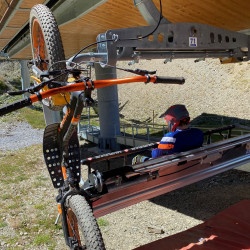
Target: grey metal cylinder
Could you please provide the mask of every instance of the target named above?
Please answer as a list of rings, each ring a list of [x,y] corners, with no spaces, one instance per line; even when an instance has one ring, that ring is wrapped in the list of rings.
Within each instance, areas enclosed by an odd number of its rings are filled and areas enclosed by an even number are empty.
[[[21,69],[21,78],[22,88],[23,90],[28,88],[29,86],[30,88],[30,75],[28,67],[28,60],[22,60],[20,61]],[[30,94],[26,93],[22,95],[24,96],[22,97],[25,97],[30,96],[28,95]]]
[[[55,123],[59,123],[61,120],[60,112],[58,111],[53,111],[44,105],[43,104],[43,109],[44,117],[46,125],[52,124]],[[22,89],[26,89],[26,88],[30,87],[30,73],[27,64],[28,64],[28,60],[22,60],[20,61],[21,69],[21,75]],[[25,97],[30,95],[27,93],[26,92],[23,96]]]
[[[62,118],[60,114],[60,111],[56,111],[50,110],[47,106],[43,105],[43,109],[44,117],[46,125],[55,124],[53,123],[58,123],[60,122]]]
[[[120,134],[119,106],[118,101],[118,96],[117,85],[111,86],[98,89],[97,90],[98,107],[99,113],[100,128],[99,147],[101,149],[109,149],[114,150],[118,149],[118,145],[117,145],[115,136]],[[116,69],[112,68],[103,68],[98,64],[96,62],[95,67],[96,79],[98,80],[109,79],[113,79],[117,78],[116,73]]]

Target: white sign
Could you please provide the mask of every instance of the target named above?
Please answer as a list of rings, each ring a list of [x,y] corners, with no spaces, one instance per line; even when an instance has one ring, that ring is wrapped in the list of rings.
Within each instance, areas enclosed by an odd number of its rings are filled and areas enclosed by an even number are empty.
[[[197,47],[197,37],[189,37],[189,47]]]

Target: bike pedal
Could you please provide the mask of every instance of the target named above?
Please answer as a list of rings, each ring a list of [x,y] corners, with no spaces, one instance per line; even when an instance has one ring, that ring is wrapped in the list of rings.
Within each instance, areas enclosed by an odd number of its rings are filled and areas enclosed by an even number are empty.
[[[44,131],[43,144],[43,150],[45,162],[51,178],[54,188],[59,188],[63,186],[64,180],[61,166],[62,158],[61,147],[60,143],[61,139],[59,137],[59,129],[60,123],[56,123],[54,124],[47,125]],[[74,175],[74,181],[80,182],[81,172],[80,152],[80,148],[78,138],[76,130],[71,137],[69,143],[69,149],[68,147],[69,153],[68,164],[71,170]]]
[[[74,182],[75,180],[78,184],[80,182],[81,178],[81,164],[80,159],[81,161],[80,152],[80,147],[78,138],[77,133],[77,131],[75,131],[71,137],[69,144],[69,154],[68,163],[72,173],[74,174]]]
[[[59,132],[58,133],[59,123],[58,123],[47,125],[44,131],[43,144],[43,150],[45,162],[53,184],[54,188],[59,188],[63,186],[64,180],[62,171],[61,166],[61,156],[59,140],[58,136]]]

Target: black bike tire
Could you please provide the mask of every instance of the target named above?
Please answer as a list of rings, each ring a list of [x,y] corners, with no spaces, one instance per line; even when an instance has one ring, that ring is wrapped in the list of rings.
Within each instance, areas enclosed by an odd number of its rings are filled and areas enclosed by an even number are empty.
[[[37,19],[41,28],[45,43],[48,59],[48,67],[52,66],[50,70],[60,70],[66,68],[66,63],[64,62],[53,65],[55,63],[59,61],[65,61],[65,56],[62,42],[59,30],[57,23],[53,14],[48,7],[42,4],[39,4],[34,6],[31,10],[30,15],[30,34],[31,44],[33,59],[35,59],[35,54],[33,46],[33,23],[35,19]],[[66,105],[53,105],[53,103],[50,103],[48,99],[43,100],[43,104],[47,106],[53,110],[60,110]],[[57,78],[57,81],[65,81],[65,76],[60,77],[62,78]]]
[[[68,197],[66,203],[66,209],[71,208],[73,211],[77,219],[78,225],[84,236],[84,241],[85,239],[87,249],[90,250],[105,250],[105,247],[101,232],[98,225],[97,221],[94,215],[93,214],[92,210],[88,203],[84,197],[79,195],[75,195]]]

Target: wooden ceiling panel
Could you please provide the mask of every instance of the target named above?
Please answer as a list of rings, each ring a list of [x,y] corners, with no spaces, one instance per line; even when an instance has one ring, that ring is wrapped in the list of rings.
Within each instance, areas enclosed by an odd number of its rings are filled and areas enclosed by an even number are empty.
[[[30,45],[28,46],[22,50],[18,53],[13,56],[12,59],[28,59],[32,58],[31,46]]]
[[[8,28],[4,29],[2,33],[0,35],[0,39],[9,39],[13,37],[17,32],[17,30],[15,29]]]
[[[80,34],[76,34],[74,37],[74,44],[72,41],[72,35],[67,33],[61,33],[62,41],[63,41],[63,45],[66,57],[68,58],[76,53],[86,45],[90,44],[91,43],[96,40],[96,36],[95,35],[91,35],[87,36]],[[94,49],[94,46],[93,47]]]
[[[66,31],[72,33],[79,32],[83,34],[93,34],[98,35],[96,34],[102,33],[109,29],[113,29],[125,27],[132,27],[144,25],[148,25],[147,24],[133,4],[133,1],[128,1],[125,6],[123,0],[110,0],[98,7],[93,11],[75,21],[69,23],[60,27],[62,31]]]
[[[187,0],[163,0],[162,2],[163,16],[173,23],[186,22],[190,22],[201,23],[210,25],[231,30],[236,31],[248,29],[250,28],[250,1],[248,0]],[[153,1],[159,10],[159,0],[153,0]]]
[[[109,0],[97,8],[93,11],[82,17],[74,21],[60,27],[60,30],[65,50],[66,56],[69,56],[78,51],[85,46],[96,41],[97,34],[103,33],[110,29],[115,29],[127,27],[146,26],[147,24],[137,9],[133,4],[133,1],[127,1],[125,5],[123,0]]]
[[[29,19],[30,12],[28,11],[17,11],[13,17],[12,18],[7,25],[9,27],[22,27]]]
[[[12,0],[0,0],[0,20],[1,20],[7,8],[11,1]]]
[[[31,0],[33,1],[28,0],[24,0],[20,6],[19,8],[21,9],[25,8],[23,9],[31,9],[34,5],[39,4],[41,4],[45,2],[44,0]]]
[[[76,20],[61,26],[60,25],[60,30],[67,58],[85,46],[96,41],[96,36],[101,33],[103,33],[110,29],[113,29],[129,27],[144,26],[148,25],[138,10],[134,5],[132,0],[108,0],[84,16]],[[170,22],[191,22],[207,24],[236,31],[241,30],[250,29],[250,0],[166,0],[162,0],[163,14]],[[12,27],[21,27],[29,18],[29,11],[18,10],[16,15],[11,20],[8,25]],[[38,3],[45,2],[42,0],[37,0],[31,1],[27,0],[23,0],[20,8],[29,8]],[[0,38],[11,38],[14,36],[15,30],[8,29],[8,26],[0,36]],[[21,56],[31,56],[31,52],[28,47],[16,54],[15,58]],[[152,0],[155,4],[159,8],[159,0]]]
[[[0,48],[2,48],[7,44],[8,40],[9,39],[0,39]]]

